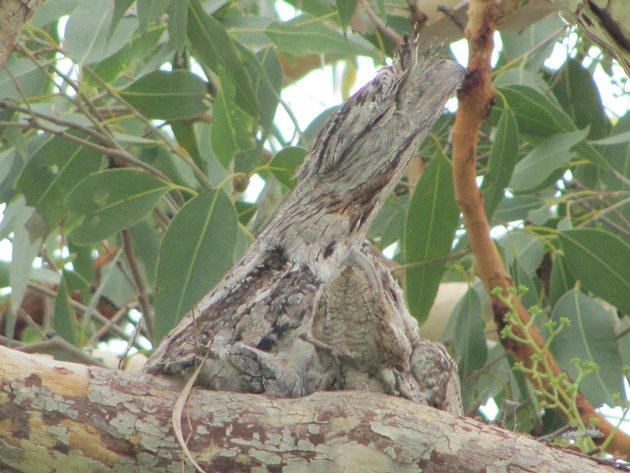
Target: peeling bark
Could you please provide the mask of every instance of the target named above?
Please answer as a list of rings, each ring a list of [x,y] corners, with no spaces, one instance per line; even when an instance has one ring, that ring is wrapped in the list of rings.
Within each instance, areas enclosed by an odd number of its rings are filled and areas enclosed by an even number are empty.
[[[319,392],[304,398],[278,399],[257,395],[198,390],[192,393],[182,419],[184,438],[188,438],[188,448],[199,464],[208,472],[224,471],[427,472],[489,472],[512,471],[597,472],[614,470],[582,455],[540,443],[531,438],[395,397],[365,392]],[[139,377],[122,372],[56,361],[0,347],[0,471],[23,472],[136,472],[195,471],[185,458],[171,426],[171,413],[182,386],[173,379],[146,375]]]

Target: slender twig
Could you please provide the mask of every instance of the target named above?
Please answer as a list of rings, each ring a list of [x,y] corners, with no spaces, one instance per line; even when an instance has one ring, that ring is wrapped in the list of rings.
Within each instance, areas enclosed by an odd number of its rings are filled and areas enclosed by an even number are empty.
[[[469,254],[470,250],[462,250],[445,257],[426,260],[411,263],[403,264],[396,265],[395,267],[390,267],[390,271],[394,273],[400,271],[406,270],[411,268],[420,267],[426,265],[440,263],[457,260],[462,256]]]
[[[151,124],[149,120],[132,106],[116,91],[95,72],[87,66],[83,69],[91,74],[108,93],[112,97],[124,105],[136,118],[144,123],[148,128],[154,134],[176,155],[182,158],[190,167],[200,184],[206,189],[210,189],[213,187],[210,181],[206,175],[194,162],[191,157],[184,153],[165,136],[157,128]]]
[[[76,136],[62,130],[55,129],[41,123],[36,117],[32,117],[27,123],[5,122],[0,122],[1,126],[17,127],[25,129],[34,128],[51,134],[52,135],[77,143],[118,159],[127,164],[141,168],[167,182],[171,182],[170,178],[159,170],[139,160],[123,149],[114,149],[94,143],[88,140]],[[47,121],[55,122],[52,117],[48,117]]]
[[[17,105],[5,100],[0,100],[0,108],[20,112],[58,125],[76,129],[92,136],[102,141],[106,138],[100,133],[92,128],[81,125],[75,122],[69,121],[58,117],[54,117]]]
[[[84,364],[98,366],[105,368],[108,367],[102,362],[88,353],[73,345],[58,335],[53,333],[52,335],[47,335],[47,340],[40,342],[21,346],[15,349],[24,353],[48,353],[60,351],[67,355],[76,361]]]
[[[107,334],[109,330],[111,325],[117,325],[129,311],[133,307],[129,305],[126,305],[122,307],[109,319],[107,323],[103,325],[94,333],[90,339],[85,345],[87,346],[91,346],[97,343],[101,338]]]
[[[45,333],[41,330],[40,325],[36,323],[33,319],[30,314],[29,314],[21,307],[18,308],[18,313],[23,320],[26,321],[29,326],[39,333],[39,335],[43,338],[45,337]]]
[[[565,425],[559,429],[549,434],[540,437],[539,436],[537,440],[544,443],[551,443],[556,440],[562,438],[568,433],[577,430],[577,427],[573,425]]]
[[[71,299],[69,301],[73,308],[80,311],[85,314],[89,313],[100,323],[107,326],[109,322],[107,318],[96,309],[90,311],[88,307]],[[49,298],[56,298],[57,294],[55,291],[33,282],[29,282],[28,287]],[[122,328],[116,325],[109,325],[109,331],[127,340],[128,335]]]
[[[99,133],[99,140],[105,143],[112,150],[107,154],[119,158],[122,162],[128,162],[129,158],[133,159],[133,164],[157,175],[168,182],[171,182],[169,178],[158,170],[141,161],[134,158],[121,146],[107,127],[103,122],[103,119],[98,110],[75,82],[66,74],[65,74],[52,64],[48,65],[57,75],[63,79],[65,83],[75,91],[78,99],[74,99],[63,92],[62,88],[57,86],[61,95],[62,95],[79,109],[82,114],[95,126]],[[27,56],[31,61],[54,81],[54,78],[47,69],[40,64],[39,60],[35,57],[31,51],[21,47],[21,52]],[[181,206],[185,201],[179,189],[174,189],[174,193],[180,205],[173,204],[175,208]],[[167,194],[166,201],[172,201],[172,197]],[[49,116],[46,120],[55,122]],[[99,80],[103,81],[91,71]],[[127,161],[123,157],[127,155]],[[62,52],[58,47],[57,51]]]
[[[618,232],[626,237],[630,237],[630,230],[627,229],[603,216],[604,210],[608,210],[610,209],[599,210],[594,207],[585,201],[580,201],[578,202],[573,202],[577,205],[591,212],[593,215],[586,218],[580,223],[575,226],[578,227],[582,227],[586,225],[593,220],[600,221]]]
[[[398,45],[402,44],[403,40],[403,37],[393,30],[379,17],[366,0],[360,0],[360,4],[370,20],[379,31],[392,42]]]
[[[455,12],[450,8],[446,6],[442,5],[437,5],[437,11],[441,12],[446,16],[459,28],[462,33],[465,28],[465,24],[457,17]]]
[[[133,279],[136,287],[138,300],[141,307],[147,331],[148,337],[151,343],[155,343],[154,320],[153,313],[142,275],[140,271],[131,236],[130,231],[126,229],[122,231],[123,246],[126,258],[132,273]]]

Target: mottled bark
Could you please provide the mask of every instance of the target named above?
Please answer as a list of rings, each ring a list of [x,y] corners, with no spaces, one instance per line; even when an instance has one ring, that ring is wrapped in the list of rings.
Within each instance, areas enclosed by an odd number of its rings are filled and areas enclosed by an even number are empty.
[[[0,3],[0,67],[3,66],[13,47],[17,36],[24,25],[29,20],[36,10],[45,0],[2,0]]]
[[[500,472],[507,471],[600,472],[614,470],[579,454],[542,444],[527,436],[520,435],[395,397],[365,392],[321,392],[297,399],[279,399],[256,395],[197,390],[193,392],[182,417],[182,429],[192,456],[208,472],[226,471],[321,472]],[[193,472],[172,430],[171,412],[182,387],[172,378],[130,375],[122,372],[57,361],[0,347],[0,471],[33,473],[64,472]]]

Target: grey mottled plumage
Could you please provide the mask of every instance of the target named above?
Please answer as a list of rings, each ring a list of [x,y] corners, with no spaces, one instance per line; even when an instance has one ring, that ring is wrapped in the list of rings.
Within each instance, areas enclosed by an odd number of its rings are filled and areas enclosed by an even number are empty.
[[[457,405],[459,389],[454,364],[440,345],[420,340],[415,321],[408,313],[398,286],[380,260],[363,244],[371,220],[400,178],[409,161],[463,78],[463,69],[451,60],[418,56],[413,45],[407,41],[394,65],[382,69],[375,78],[347,101],[322,129],[301,169],[295,189],[277,215],[250,248],[245,256],[205,298],[171,331],[147,363],[144,371],[155,374],[188,376],[201,359],[205,361],[197,383],[211,389],[262,393],[278,396],[302,396],[319,389],[365,389],[402,395],[412,400],[459,412],[445,400],[446,394]]]

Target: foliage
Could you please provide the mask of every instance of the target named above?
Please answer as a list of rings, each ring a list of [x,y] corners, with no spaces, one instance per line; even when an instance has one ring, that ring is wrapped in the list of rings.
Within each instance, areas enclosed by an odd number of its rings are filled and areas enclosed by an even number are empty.
[[[360,55],[382,64],[395,47],[370,21],[357,2],[327,1],[287,2],[297,7],[295,16],[287,21],[277,13],[273,1],[171,0],[157,1],[103,0],[48,0],[32,19],[0,75],[0,201],[6,203],[0,236],[11,243],[11,262],[0,262],[0,276],[5,300],[3,341],[16,337],[20,344],[41,341],[51,329],[82,350],[123,336],[133,350],[150,351],[177,321],[237,261],[294,184],[293,177],[329,109],[302,131],[296,121],[293,139],[277,111],[289,108],[280,100],[283,89],[324,63],[348,66],[341,84],[346,89]],[[541,306],[536,324],[571,319],[571,325],[550,340],[549,348],[594,405],[625,403],[622,379],[630,361],[630,245],[630,113],[619,118],[607,112],[591,74],[600,61],[610,72],[611,60],[603,54],[592,62],[574,31],[552,15],[518,33],[504,31],[494,78],[499,93],[479,145],[479,175],[495,240],[515,281],[530,290],[522,299],[528,307]],[[417,155],[429,165],[419,181],[409,174],[385,203],[369,231],[370,240],[404,270],[407,297],[412,313],[424,323],[441,281],[460,282],[471,287],[455,307],[443,337],[459,361],[466,411],[471,413],[490,398],[515,402],[518,407],[514,422],[519,430],[542,432],[555,428],[553,414],[532,407],[531,388],[506,357],[487,318],[487,295],[477,287],[471,251],[452,196],[449,137],[454,115],[446,111]],[[400,34],[411,31],[406,1],[370,3],[375,14]],[[29,304],[41,292],[56,297],[50,315]],[[556,70],[544,65],[555,44],[568,54]],[[265,184],[254,203],[244,191],[255,175]],[[586,378],[575,371],[574,358],[600,369]],[[139,312],[149,323],[138,324]],[[129,336],[135,326],[142,336]]]

